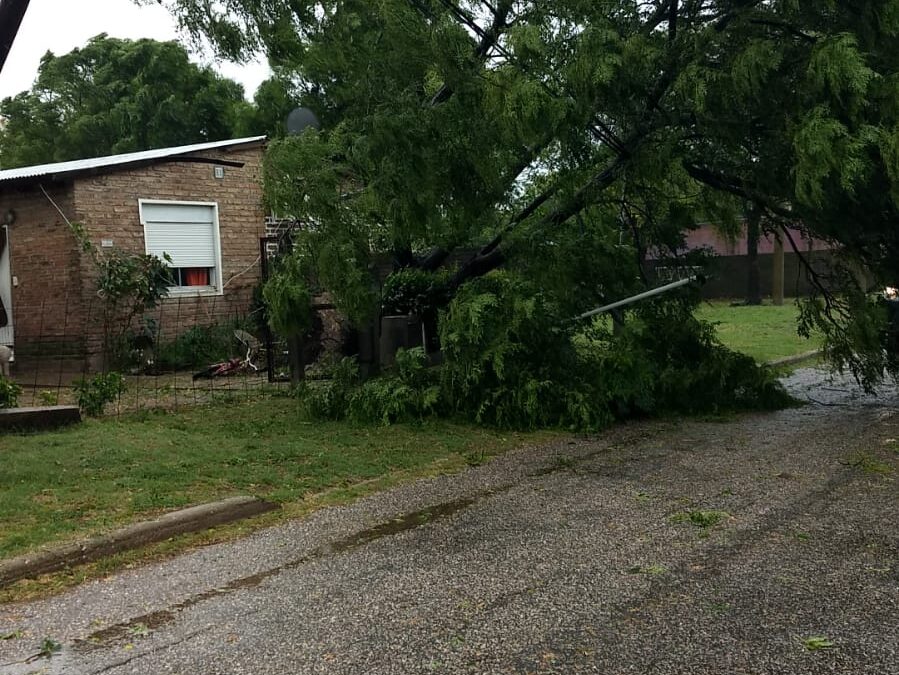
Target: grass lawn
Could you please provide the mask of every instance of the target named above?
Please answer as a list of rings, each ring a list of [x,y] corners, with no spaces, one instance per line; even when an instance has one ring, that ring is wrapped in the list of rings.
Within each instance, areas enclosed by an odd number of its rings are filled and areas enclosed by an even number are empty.
[[[698,317],[716,324],[719,337],[724,344],[734,350],[748,354],[760,362],[804,353],[818,348],[818,342],[800,337],[796,331],[797,325],[798,309],[792,300],[787,300],[783,306],[776,306],[768,304],[759,306],[732,306],[730,301],[703,302],[697,313]]]
[[[52,542],[81,538],[178,507],[202,503],[237,494],[256,495],[288,504],[307,501],[326,491],[336,492],[398,474],[408,476],[455,470],[515,446],[550,436],[502,433],[441,422],[386,428],[357,428],[344,423],[312,423],[305,419],[292,398],[276,397],[245,403],[196,408],[175,413],[138,413],[116,419],[90,420],[70,430],[30,435],[0,436],[2,479],[0,486],[0,559],[20,554]]]

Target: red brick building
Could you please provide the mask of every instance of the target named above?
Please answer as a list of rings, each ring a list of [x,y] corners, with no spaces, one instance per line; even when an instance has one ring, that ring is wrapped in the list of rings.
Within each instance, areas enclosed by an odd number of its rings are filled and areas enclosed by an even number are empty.
[[[254,286],[260,281],[260,238],[265,235],[265,214],[262,201],[261,166],[266,138],[255,137],[0,171],[0,344],[12,345],[18,354],[42,353],[60,356],[97,356],[102,342],[103,301],[97,294],[94,264],[73,233],[72,225],[80,226],[101,256],[119,251],[171,256],[174,285],[155,318],[169,335],[192,325],[204,324],[248,311]]]

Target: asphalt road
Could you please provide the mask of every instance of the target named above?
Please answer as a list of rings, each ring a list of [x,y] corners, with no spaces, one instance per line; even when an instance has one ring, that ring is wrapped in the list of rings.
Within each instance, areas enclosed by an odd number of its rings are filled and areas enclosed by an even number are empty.
[[[601,436],[515,452],[458,476],[426,480],[262,532],[238,542],[204,548],[166,562],[127,571],[45,601],[0,607],[0,635],[18,631],[21,637],[0,641],[0,673],[153,673],[213,674],[386,673],[820,674],[896,675],[899,671],[899,446],[899,415],[895,390],[872,400],[843,382],[826,384],[817,373],[802,371],[789,382],[811,405],[774,414],[743,416],[725,421],[666,421],[626,425]],[[50,658],[33,658],[46,636],[63,647]]]

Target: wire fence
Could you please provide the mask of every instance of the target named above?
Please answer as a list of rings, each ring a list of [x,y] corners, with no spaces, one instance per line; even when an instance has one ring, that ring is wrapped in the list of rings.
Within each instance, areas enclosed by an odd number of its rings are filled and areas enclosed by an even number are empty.
[[[111,317],[106,306],[98,300],[79,303],[48,300],[36,306],[14,306],[11,332],[14,358],[10,365],[10,377],[22,390],[17,402],[20,407],[79,404],[79,391],[101,375],[120,373],[125,387],[106,408],[106,414],[118,415],[134,411],[154,409],[170,410],[222,401],[248,400],[289,387],[289,366],[286,341],[270,333],[265,324],[264,307],[253,300],[252,291],[230,296],[179,296],[167,298],[157,307],[136,317]]]

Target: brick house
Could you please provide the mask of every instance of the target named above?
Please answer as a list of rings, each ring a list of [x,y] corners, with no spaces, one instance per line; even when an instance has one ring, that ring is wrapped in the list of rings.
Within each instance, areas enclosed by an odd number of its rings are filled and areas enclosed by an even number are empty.
[[[260,239],[267,231],[262,199],[261,166],[266,137],[254,137],[0,171],[0,344],[13,346],[19,357],[37,354],[95,360],[102,348],[102,300],[97,295],[92,258],[82,250],[70,224],[79,224],[100,255],[116,251],[171,255],[174,284],[155,317],[169,336],[192,325],[207,324],[248,311],[254,287],[260,282]]]

